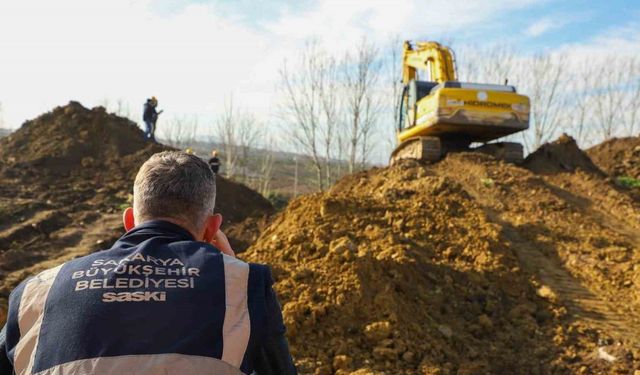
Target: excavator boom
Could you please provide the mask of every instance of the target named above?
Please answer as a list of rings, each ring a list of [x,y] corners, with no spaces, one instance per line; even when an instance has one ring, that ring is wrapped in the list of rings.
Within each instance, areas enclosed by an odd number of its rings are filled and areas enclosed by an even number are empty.
[[[453,81],[457,80],[454,55],[450,49],[436,42],[420,42],[413,45],[410,42],[406,41],[403,48],[403,82],[406,86],[411,80],[418,80],[417,72],[421,70],[429,73],[430,77],[429,81],[441,83],[447,81]]]

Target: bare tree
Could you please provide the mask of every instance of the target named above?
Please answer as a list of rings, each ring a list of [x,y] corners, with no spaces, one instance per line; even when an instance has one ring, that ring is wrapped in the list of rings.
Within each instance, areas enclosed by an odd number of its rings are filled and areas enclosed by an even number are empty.
[[[251,151],[255,146],[262,133],[254,115],[244,110],[234,106],[233,98],[230,98],[225,105],[223,112],[218,118],[215,125],[215,137],[221,145],[224,156],[224,168],[225,174],[228,178],[232,178],[237,175],[244,181],[248,175],[250,155]]]
[[[511,81],[516,73],[515,68],[518,64],[513,48],[508,45],[500,44],[496,44],[483,48],[468,46],[460,48],[458,56],[461,58],[455,60],[458,66],[458,79],[461,81],[498,84],[505,84],[507,80]]]
[[[235,175],[238,156],[238,146],[236,141],[237,137],[236,134],[237,128],[235,125],[236,119],[234,118],[236,114],[233,105],[233,99],[228,100],[221,115],[217,118],[215,126],[215,136],[221,147],[224,155],[223,162],[224,167],[223,170],[227,178],[231,178]]]
[[[331,185],[333,180],[332,171],[332,157],[334,145],[334,135],[336,131],[339,120],[338,95],[339,86],[338,67],[335,58],[328,56],[321,56],[319,60],[319,67],[320,71],[317,79],[317,83],[321,103],[323,119],[323,135],[324,157],[325,181],[326,186]],[[337,144],[338,148],[341,145]]]
[[[275,160],[275,143],[271,137],[267,143],[266,147],[262,150],[261,155],[259,177],[258,191],[265,197],[269,195],[273,174],[273,168]]]
[[[194,116],[177,115],[170,120],[165,122],[162,126],[155,128],[158,134],[158,138],[161,139],[170,146],[180,149],[184,149],[193,145],[195,141],[198,127],[198,119]]]
[[[481,82],[497,84],[506,84],[512,77],[515,73],[514,68],[517,63],[513,49],[507,45],[498,45],[498,44],[486,49],[486,63],[482,65],[481,77]]]
[[[624,89],[627,95],[624,120],[625,124],[625,128],[629,136],[634,136],[636,131],[636,124],[640,119],[640,61],[637,57],[629,58],[628,69],[628,74],[626,78],[626,83]]]
[[[401,44],[400,38],[397,36],[390,39],[386,49],[386,53],[383,54],[383,66],[384,84],[386,87],[386,107],[388,123],[384,131],[384,137],[390,149],[394,148],[397,142],[396,137],[397,120],[403,87],[402,83]]]
[[[593,116],[594,98],[593,98],[596,82],[595,77],[599,68],[592,60],[582,62],[578,65],[572,68],[572,73],[569,77],[570,80],[567,86],[567,99],[562,121],[571,127],[571,134],[581,146],[587,144],[590,133],[589,125]]]
[[[130,118],[132,113],[131,108],[128,101],[123,98],[118,98],[113,101],[106,97],[100,101],[100,105],[105,108],[108,112],[113,113],[121,117]]]
[[[346,53],[342,66],[344,93],[346,106],[344,112],[348,138],[348,163],[349,173],[354,173],[358,160],[358,153],[362,154],[361,165],[366,163],[368,146],[366,141],[377,122],[382,109],[383,103],[378,97],[377,86],[381,73],[381,65],[378,59],[378,50],[375,45],[363,40],[354,53]]]
[[[287,126],[289,137],[298,148],[309,157],[316,172],[316,179],[319,190],[324,190],[323,168],[324,160],[322,153],[322,116],[323,112],[322,103],[322,92],[321,85],[323,64],[321,63],[322,55],[315,43],[311,43],[306,47],[293,68],[285,61],[280,71],[280,85],[279,89],[283,99],[278,115]]]
[[[237,159],[240,173],[242,178],[245,180],[249,172],[251,153],[256,146],[257,142],[262,136],[262,129],[255,116],[251,113],[244,111],[240,111],[238,114],[238,119],[237,124],[238,128],[237,135],[237,142],[239,154],[239,158]]]
[[[336,139],[336,152],[335,154],[337,162],[336,171],[336,178],[342,177],[344,172],[343,170],[345,151],[347,147],[347,139],[345,135],[344,135],[342,131],[338,131]]]
[[[548,54],[541,54],[533,57],[524,64],[525,70],[520,77],[519,81],[524,88],[523,92],[531,99],[531,107],[530,111],[533,135],[533,142],[528,138],[525,132],[523,136],[525,147],[529,150],[535,149],[552,139],[559,127],[564,103],[564,97],[561,87],[564,68],[563,62]]]
[[[613,58],[613,59],[598,65],[601,67],[600,75],[602,84],[598,88],[598,93],[595,108],[595,115],[601,134],[602,140],[607,140],[613,137],[617,126],[621,124],[623,119],[624,102],[625,92],[620,87],[625,81],[627,73],[625,72],[627,61],[620,58]]]

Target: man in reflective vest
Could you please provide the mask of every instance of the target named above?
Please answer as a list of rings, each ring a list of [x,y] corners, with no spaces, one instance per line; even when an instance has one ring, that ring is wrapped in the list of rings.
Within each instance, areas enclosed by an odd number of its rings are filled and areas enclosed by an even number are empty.
[[[290,356],[280,307],[272,287],[272,275],[267,266],[242,262],[236,258],[225,236],[219,229],[223,217],[213,213],[216,191],[214,174],[207,163],[195,156],[180,152],[163,152],[152,156],[140,169],[135,179],[133,207],[124,212],[125,234],[109,249],[67,262],[24,281],[10,294],[8,320],[0,335],[0,373],[33,374],[132,374],[141,375],[164,374],[259,374],[295,374],[296,370]]]

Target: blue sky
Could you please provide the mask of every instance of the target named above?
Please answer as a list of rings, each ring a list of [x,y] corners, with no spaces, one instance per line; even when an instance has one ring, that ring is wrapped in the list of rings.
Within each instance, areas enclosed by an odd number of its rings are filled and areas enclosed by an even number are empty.
[[[425,13],[415,14],[415,18],[423,20],[423,31],[412,35],[413,39],[444,38],[465,43],[507,42],[518,46],[524,51],[536,51],[547,48],[554,48],[561,44],[580,43],[586,42],[603,33],[622,27],[640,27],[640,1],[619,0],[603,1],[569,0],[541,0],[535,1],[508,2],[504,8],[496,7],[490,16],[485,19],[480,19],[461,30],[449,31],[441,26],[430,32],[430,13],[439,18],[437,7]],[[182,1],[176,0],[158,0],[154,6],[158,13],[167,16],[181,12],[191,4],[212,4],[221,12],[248,27],[258,30],[264,30],[266,26],[288,17],[303,17],[320,7],[318,2],[307,0],[294,1],[234,0],[211,1],[207,0]],[[478,1],[459,1],[455,7],[460,14],[468,13],[467,4],[482,3]],[[346,3],[364,4],[366,10],[366,1],[346,1]],[[455,15],[450,22],[454,25],[457,21]],[[397,29],[396,34],[403,34],[402,29]],[[429,1],[423,1],[428,9]],[[502,3],[499,1],[489,1],[488,3]],[[353,23],[357,23],[356,16]]]
[[[562,44],[587,42],[597,36],[624,26],[640,26],[640,1],[626,1],[622,0],[600,1],[566,0],[562,1],[549,1],[511,12],[506,18],[507,22],[501,23],[496,19],[497,28],[486,36],[493,39],[499,39],[505,35],[511,34],[513,30],[521,29],[522,33],[515,33],[514,37],[515,41],[522,49],[535,51],[546,48],[554,48]]]
[[[5,126],[16,127],[26,120],[74,98],[89,106],[120,100],[129,105],[132,117],[137,118],[145,97],[156,95],[168,115],[195,115],[209,122],[230,96],[266,121],[270,119],[277,100],[275,87],[282,62],[295,56],[311,37],[327,49],[338,53],[351,48],[365,37],[383,46],[393,38],[442,40],[453,43],[454,49],[461,45],[486,46],[506,43],[523,54],[564,49],[569,58],[581,59],[603,53],[640,55],[640,1],[520,0],[370,0],[366,1],[332,0],[267,1],[251,0],[186,1],[170,0],[0,0],[0,98]]]

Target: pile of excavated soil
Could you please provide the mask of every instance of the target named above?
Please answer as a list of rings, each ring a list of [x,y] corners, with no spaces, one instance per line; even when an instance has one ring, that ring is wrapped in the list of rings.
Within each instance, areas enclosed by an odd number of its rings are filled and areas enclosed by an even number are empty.
[[[539,174],[554,174],[560,172],[572,172],[578,169],[597,174],[603,174],[586,154],[578,147],[576,141],[571,137],[566,134],[562,134],[556,141],[544,144],[526,158],[523,165],[528,169]]]
[[[569,139],[561,139],[528,159],[528,167],[535,171],[500,162],[487,155],[468,153],[453,154],[433,166],[407,161],[391,168],[370,170],[341,180],[330,192],[295,199],[242,257],[251,261],[270,263],[273,269],[293,352],[302,374],[437,374],[570,373],[627,374],[640,367],[640,238],[640,210],[628,196],[619,192]]]
[[[600,168],[613,177],[631,177],[636,179],[640,179],[640,137],[627,137],[625,138],[616,138],[606,141],[587,150],[589,155]]]
[[[75,257],[110,246],[123,232],[120,216],[122,209],[130,204],[133,180],[140,166],[153,154],[170,148],[144,140],[142,131],[131,121],[106,112],[102,107],[88,109],[76,102],[71,102],[26,123],[11,135],[0,140],[0,321],[2,321],[8,293],[22,279],[42,269]],[[243,185],[218,177],[216,210],[224,216],[224,228],[231,233],[230,240],[240,252],[257,236],[253,231],[260,230],[259,222],[273,211],[271,204],[259,194]]]
[[[14,183],[4,185],[0,192],[15,192],[32,196],[36,195],[43,200],[58,200],[59,191],[48,191],[52,186],[66,189],[72,185],[75,190],[86,190],[87,195],[92,195],[94,204],[108,204],[114,199],[126,200],[131,191],[133,179],[140,165],[153,154],[170,148],[162,145],[145,141],[142,132],[134,122],[107,112],[101,106],[90,110],[75,101],[58,108],[26,123],[10,136],[0,141],[0,172],[3,179]],[[272,212],[272,205],[259,194],[243,185],[218,177],[218,198],[216,204],[217,211],[224,215],[227,223],[236,223],[248,217]]]
[[[10,165],[20,173],[32,170],[37,177],[46,176],[65,177],[86,174],[102,169],[116,169],[114,165],[124,161],[123,158],[148,150],[155,152],[163,150],[162,146],[145,141],[140,130],[135,123],[106,112],[102,106],[90,110],[75,102],[70,102],[68,105],[56,108],[52,111],[26,122],[20,129],[3,141],[0,150],[0,160]]]
[[[228,231],[241,245],[253,244],[241,258],[272,265],[293,352],[301,374],[564,374],[629,374],[640,368],[640,202],[603,173],[569,136],[564,136],[532,153],[521,167],[500,162],[485,154],[453,153],[434,165],[405,161],[391,168],[376,168],[344,178],[328,192],[297,198],[269,224],[261,215],[270,212],[270,205],[243,188],[220,179],[218,208],[234,224]],[[24,125],[22,129],[0,143],[0,307],[14,284],[38,270],[109,245],[119,234],[119,206],[126,202],[134,173],[143,161],[162,146],[141,143],[142,134],[133,124],[97,109],[88,110],[73,102]],[[590,151],[597,164],[608,173],[614,173]],[[57,134],[68,135],[49,144],[38,136],[54,139]],[[122,133],[122,138],[103,134],[103,129]],[[99,136],[104,144],[82,145]],[[131,139],[138,147],[120,144],[121,139]]]

